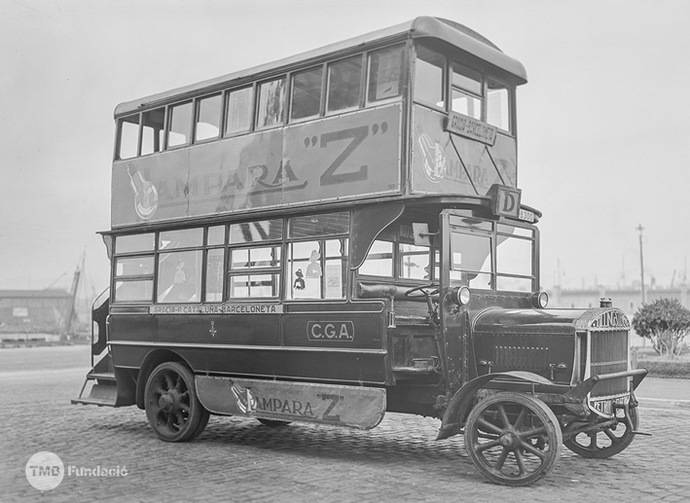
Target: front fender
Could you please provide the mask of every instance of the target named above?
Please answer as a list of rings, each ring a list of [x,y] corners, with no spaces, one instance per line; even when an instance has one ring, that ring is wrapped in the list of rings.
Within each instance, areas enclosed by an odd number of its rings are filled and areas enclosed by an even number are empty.
[[[464,384],[453,396],[449,402],[442,419],[442,423],[436,440],[444,439],[459,433],[469,412],[476,393],[488,383],[497,378],[506,377],[518,379],[522,381],[538,384],[554,384],[542,376],[530,372],[520,371],[507,371],[509,372],[493,373],[479,376]]]

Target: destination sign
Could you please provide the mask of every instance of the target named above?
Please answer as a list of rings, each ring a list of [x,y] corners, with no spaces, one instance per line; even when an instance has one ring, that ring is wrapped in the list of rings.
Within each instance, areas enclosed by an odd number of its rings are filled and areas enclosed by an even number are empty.
[[[451,111],[448,115],[446,125],[446,130],[459,135],[490,145],[494,145],[496,139],[497,129],[492,126],[468,116]]]
[[[150,306],[150,314],[279,314],[283,313],[283,304],[263,303],[224,303],[222,304],[159,304]]]

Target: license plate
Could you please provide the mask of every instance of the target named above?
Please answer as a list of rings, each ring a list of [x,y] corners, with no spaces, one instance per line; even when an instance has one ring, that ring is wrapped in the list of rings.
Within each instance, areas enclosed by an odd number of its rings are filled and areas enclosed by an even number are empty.
[[[601,401],[592,402],[592,406],[600,413],[608,416],[612,416],[614,408],[613,409],[614,400],[605,400]]]

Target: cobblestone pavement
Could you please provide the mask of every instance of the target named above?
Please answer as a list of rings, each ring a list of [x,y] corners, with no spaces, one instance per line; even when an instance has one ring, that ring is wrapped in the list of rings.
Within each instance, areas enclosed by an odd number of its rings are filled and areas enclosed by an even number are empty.
[[[363,431],[314,425],[293,424],[282,428],[269,428],[249,419],[212,417],[206,430],[196,441],[186,444],[169,444],[157,440],[147,424],[144,412],[134,407],[116,409],[69,405],[69,399],[77,394],[85,370],[59,369],[40,372],[24,371],[0,373],[4,418],[0,425],[0,501],[180,501],[184,500],[269,501],[536,501],[687,501],[690,495],[690,410],[680,408],[663,410],[646,408],[641,410],[641,430],[653,433],[654,437],[638,437],[626,451],[608,460],[585,460],[565,450],[555,470],[538,484],[527,488],[507,488],[486,483],[475,470],[465,452],[460,436],[436,442],[437,420],[389,413],[377,429]],[[24,472],[26,462],[33,453],[44,450],[58,454],[66,466],[89,467],[127,467],[127,477],[95,478],[67,476],[57,489],[41,494],[27,483]]]

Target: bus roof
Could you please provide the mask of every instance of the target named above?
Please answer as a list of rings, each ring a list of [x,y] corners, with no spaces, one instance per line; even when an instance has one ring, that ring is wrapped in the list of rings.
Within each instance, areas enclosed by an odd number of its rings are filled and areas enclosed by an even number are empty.
[[[286,68],[297,63],[313,60],[376,42],[391,42],[404,39],[408,37],[415,38],[431,37],[444,41],[487,62],[492,65],[514,76],[519,84],[525,83],[527,79],[525,68],[520,62],[506,55],[493,43],[476,32],[456,22],[441,18],[431,17],[418,17],[410,21],[355,37],[282,59],[218,77],[120,104],[115,109],[115,116],[135,112],[144,107],[155,106],[172,98],[183,99],[207,88],[222,87],[237,81]]]

